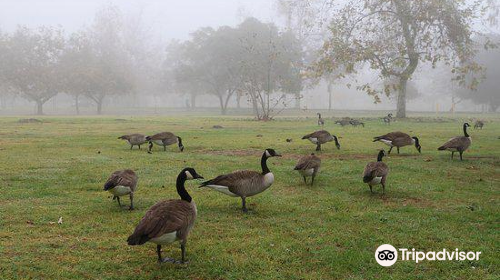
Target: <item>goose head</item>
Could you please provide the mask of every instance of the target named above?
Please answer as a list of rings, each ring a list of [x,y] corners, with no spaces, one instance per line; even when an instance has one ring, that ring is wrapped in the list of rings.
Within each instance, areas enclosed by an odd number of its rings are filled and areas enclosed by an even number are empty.
[[[272,157],[281,157],[282,155],[277,153],[274,149],[269,148],[267,149],[266,149],[264,153],[267,158]]]
[[[181,172],[181,174],[184,173],[186,177],[187,180],[198,179],[204,179],[204,177],[197,173],[195,169],[190,167],[186,167],[188,168],[184,168]]]

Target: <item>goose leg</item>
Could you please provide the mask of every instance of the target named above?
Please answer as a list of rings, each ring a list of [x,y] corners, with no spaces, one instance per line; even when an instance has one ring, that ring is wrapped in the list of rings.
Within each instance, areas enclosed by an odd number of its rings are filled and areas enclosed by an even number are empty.
[[[461,151],[459,152],[460,158],[461,162],[463,159],[462,157],[463,151]]]
[[[451,154],[451,158],[453,161],[454,154],[453,150]]]
[[[138,145],[139,150],[141,150],[141,145]]]
[[[131,145],[130,150],[132,150],[134,145]]]
[[[370,191],[373,195],[372,185],[369,185],[370,189]]]
[[[164,151],[166,151],[166,146],[164,144]]]
[[[382,183],[383,193],[384,195],[385,193],[385,183]]]
[[[304,184],[307,184],[306,178],[307,177],[303,176],[304,182]]]
[[[185,242],[182,242],[181,245],[181,262],[182,264],[186,263],[185,258]]]
[[[121,209],[122,204],[121,206],[120,197],[118,196],[116,196],[117,201]]]
[[[401,148],[397,147],[397,153],[400,154],[400,149]]]
[[[153,146],[153,143],[151,141],[149,142],[148,153],[152,153],[151,152]]]
[[[318,143],[317,146],[316,151],[321,151],[321,144]]]
[[[130,196],[130,206],[129,210],[134,210],[133,201],[133,194],[131,191]]]
[[[242,199],[242,210],[245,214],[246,212],[247,214],[248,210],[246,207],[246,197],[241,197]]]
[[[388,152],[388,154],[390,154],[392,150],[393,146],[391,146]]]
[[[315,173],[314,175],[313,173],[312,178],[311,186],[313,186],[315,177]]]
[[[162,260],[161,251],[161,245],[157,245],[157,250],[158,262],[161,263],[163,259]]]

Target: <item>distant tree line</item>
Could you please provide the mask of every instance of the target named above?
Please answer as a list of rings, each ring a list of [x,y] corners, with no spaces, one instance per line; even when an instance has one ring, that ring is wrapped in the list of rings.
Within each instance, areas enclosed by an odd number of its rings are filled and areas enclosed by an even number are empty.
[[[442,0],[398,1],[376,0],[350,1],[336,5],[324,0],[277,0],[278,13],[287,20],[284,29],[273,23],[265,23],[250,17],[235,27],[223,26],[216,29],[209,27],[197,29],[185,42],[173,41],[167,44],[152,41],[140,18],[126,17],[114,6],[106,6],[99,11],[90,25],[70,34],[58,27],[29,28],[21,25],[11,33],[0,32],[0,95],[19,96],[35,103],[37,114],[43,114],[44,104],[61,92],[73,97],[76,114],[80,113],[81,100],[94,103],[97,114],[102,114],[104,100],[118,101],[125,95],[141,98],[145,93],[156,96],[174,93],[189,96],[189,107],[196,107],[197,96],[209,94],[217,100],[222,114],[226,114],[231,100],[235,100],[239,108],[242,100],[249,103],[257,120],[268,120],[295,101],[297,108],[304,88],[326,82],[331,105],[333,83],[347,77],[356,82],[356,88],[373,96],[376,103],[380,101],[379,94],[397,96],[397,117],[406,117],[406,100],[418,97],[417,87],[411,80],[419,65],[428,64],[434,66],[444,64],[451,68],[452,76],[462,87],[474,90],[463,90],[456,94],[480,104],[489,104],[494,111],[499,105],[494,88],[496,70],[487,72],[489,82],[481,86],[476,74],[498,68],[496,61],[490,60],[477,44],[493,47],[489,40],[474,42],[473,22],[488,10],[486,17],[491,24],[497,24],[498,7],[493,0],[472,4],[464,0]],[[354,76],[363,71],[377,72],[379,81],[362,83]]]

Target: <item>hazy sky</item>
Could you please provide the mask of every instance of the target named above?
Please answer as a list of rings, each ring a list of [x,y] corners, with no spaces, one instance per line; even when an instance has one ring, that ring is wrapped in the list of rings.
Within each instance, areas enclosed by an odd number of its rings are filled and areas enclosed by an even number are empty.
[[[146,26],[151,26],[154,32],[164,38],[177,38],[184,39],[193,31],[202,26],[234,25],[241,21],[242,16],[253,16],[268,22],[275,17],[275,5],[273,0],[135,0],[117,0],[113,1],[103,0],[0,0],[0,29],[13,30],[19,23],[30,26],[47,25],[61,25],[69,31],[74,31],[83,25],[91,22],[95,13],[99,8],[112,3],[120,7],[124,14],[132,13],[137,14],[142,12]]]

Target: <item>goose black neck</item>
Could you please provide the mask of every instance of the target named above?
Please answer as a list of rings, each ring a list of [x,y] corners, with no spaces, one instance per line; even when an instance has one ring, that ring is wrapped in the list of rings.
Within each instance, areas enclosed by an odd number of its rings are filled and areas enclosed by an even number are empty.
[[[191,197],[185,188],[184,184],[187,179],[185,172],[183,171],[178,175],[176,183],[177,192],[183,201],[184,200],[191,203],[192,199]]]
[[[464,123],[463,128],[464,136],[466,137],[470,137],[469,136],[467,132],[467,125],[465,124]]]
[[[420,146],[419,141],[420,140],[416,137],[412,138],[415,140],[415,147],[416,147]]]
[[[384,152],[382,151],[380,151],[377,157],[377,160],[378,162],[382,161],[383,155],[384,157]]]
[[[261,161],[262,174],[266,174],[270,172],[270,171],[267,165],[267,160],[268,158],[265,151],[262,156]]]
[[[178,145],[179,147],[183,146],[181,137],[177,136],[178,141]]]

